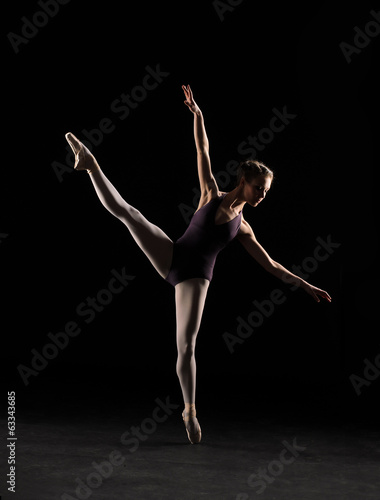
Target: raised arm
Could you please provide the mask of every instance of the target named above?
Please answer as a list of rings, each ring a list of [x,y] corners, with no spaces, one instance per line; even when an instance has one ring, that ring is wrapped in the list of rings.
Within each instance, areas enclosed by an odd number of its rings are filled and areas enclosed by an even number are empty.
[[[237,237],[247,251],[264,269],[283,281],[288,284],[291,284],[304,289],[309,294],[318,302],[320,302],[319,296],[331,302],[331,298],[328,293],[310,284],[296,275],[292,273],[279,263],[274,261],[260,244],[257,240],[250,226],[243,218],[240,231]]]
[[[203,115],[199,107],[194,100],[191,88],[188,84],[187,86],[182,86],[186,98],[185,103],[194,115],[194,137],[196,146],[197,154],[198,175],[199,177],[201,192],[201,200],[210,196],[212,197],[216,195],[218,191],[218,187],[215,179],[212,173],[209,152],[209,143],[205,128]]]

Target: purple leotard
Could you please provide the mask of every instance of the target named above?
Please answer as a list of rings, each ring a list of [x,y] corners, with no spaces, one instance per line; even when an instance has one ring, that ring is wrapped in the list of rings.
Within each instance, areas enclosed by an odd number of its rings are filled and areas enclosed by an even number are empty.
[[[211,281],[216,258],[218,254],[230,241],[234,239],[240,229],[241,221],[241,213],[233,219],[223,224],[215,224],[215,216],[218,208],[225,195],[215,198],[201,208],[194,214],[186,231],[174,244],[172,264],[166,280],[174,286],[183,281],[194,278],[204,278]]]

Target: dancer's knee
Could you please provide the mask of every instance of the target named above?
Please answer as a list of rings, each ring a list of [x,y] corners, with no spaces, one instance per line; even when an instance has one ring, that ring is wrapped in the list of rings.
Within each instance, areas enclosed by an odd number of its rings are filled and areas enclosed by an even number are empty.
[[[194,329],[189,326],[191,325],[186,325],[185,328],[179,328],[177,331],[177,346],[178,354],[187,358],[194,355],[195,347],[196,343],[197,333]]]
[[[191,342],[178,346],[178,358],[180,358],[188,360],[194,357],[195,349],[195,342]]]
[[[195,368],[196,365],[194,352],[190,352],[186,355],[184,355],[178,354],[176,369],[177,376],[181,379],[183,376],[188,377],[190,373],[192,373]]]
[[[195,359],[195,347],[194,343],[187,343],[178,347],[177,365],[176,366],[177,370],[177,374],[182,373],[183,369],[187,370],[189,366],[191,366]]]

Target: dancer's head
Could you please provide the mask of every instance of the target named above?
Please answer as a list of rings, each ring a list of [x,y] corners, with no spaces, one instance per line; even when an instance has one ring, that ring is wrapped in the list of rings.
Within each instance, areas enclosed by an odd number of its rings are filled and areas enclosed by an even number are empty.
[[[255,160],[247,160],[240,163],[238,167],[237,178],[237,186],[241,188],[243,196],[248,203],[253,206],[257,206],[265,197],[267,192],[270,188],[273,180],[274,175],[272,170],[262,163]]]

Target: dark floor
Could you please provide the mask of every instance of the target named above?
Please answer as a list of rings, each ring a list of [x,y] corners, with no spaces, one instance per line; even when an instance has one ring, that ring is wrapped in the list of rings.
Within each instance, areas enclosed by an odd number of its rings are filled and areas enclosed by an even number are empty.
[[[205,499],[213,500],[286,499],[312,500],[316,499],[363,500],[380,498],[380,431],[375,419],[340,418],[339,413],[331,414],[327,404],[316,413],[317,405],[303,405],[300,411],[295,404],[266,407],[260,401],[255,412],[240,395],[218,408],[213,399],[198,406],[198,413],[203,433],[202,444],[189,445],[181,419],[181,407],[158,410],[157,396],[164,403],[179,403],[175,396],[145,394],[140,403],[134,395],[125,406],[119,404],[117,395],[113,394],[100,406],[94,392],[81,399],[80,387],[76,399],[56,401],[54,405],[49,405],[50,396],[35,398],[35,406],[20,409],[17,422],[17,457],[16,495],[5,491],[4,471],[7,466],[2,464],[2,500],[13,498],[25,500],[66,500],[90,498],[94,500]],[[2,430],[7,425],[1,421]]]

